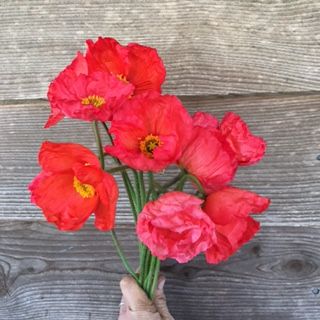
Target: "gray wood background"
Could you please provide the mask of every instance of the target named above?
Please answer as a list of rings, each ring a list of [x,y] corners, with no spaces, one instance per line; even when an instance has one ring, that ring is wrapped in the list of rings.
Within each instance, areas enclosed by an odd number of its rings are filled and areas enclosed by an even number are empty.
[[[320,2],[316,0],[281,0],[197,1],[95,0],[79,1],[1,0],[0,5],[0,280],[0,320],[116,320],[120,296],[118,283],[124,272],[114,252],[109,235],[94,230],[90,220],[84,230],[74,233],[61,233],[45,222],[40,211],[30,205],[26,186],[38,171],[36,153],[42,140],[75,141],[95,149],[89,125],[73,120],[66,120],[50,130],[41,130],[49,112],[46,94],[48,83],[70,60],[76,51],[84,49],[84,40],[102,35],[115,37],[124,43],[134,41],[157,47],[166,64],[168,73],[164,91],[179,95],[191,113],[200,110],[210,111],[221,118],[226,111],[233,110],[243,117],[255,133],[264,136],[268,143],[267,156],[258,166],[240,169],[234,184],[272,198],[272,204],[268,212],[260,217],[262,232],[227,262],[216,266],[208,266],[202,257],[182,266],[167,260],[161,267],[167,278],[166,291],[170,308],[176,320],[209,319],[220,320],[319,319],[320,307],[320,61]],[[130,261],[136,265],[136,244],[128,205],[124,197],[119,200],[117,224],[119,236],[125,245]]]

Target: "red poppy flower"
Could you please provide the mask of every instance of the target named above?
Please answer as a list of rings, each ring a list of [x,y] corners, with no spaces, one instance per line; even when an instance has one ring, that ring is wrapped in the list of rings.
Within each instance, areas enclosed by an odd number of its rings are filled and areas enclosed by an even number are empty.
[[[269,207],[270,200],[248,191],[242,190],[232,187],[226,187],[216,192],[212,193],[207,197],[202,210],[204,210],[212,220],[216,227],[217,243],[206,251],[206,258],[209,263],[216,263],[227,259],[241,247],[241,246],[252,238],[260,228],[260,224],[248,215],[252,213],[261,213]]]
[[[111,133],[115,135],[114,146],[106,146],[105,151],[136,170],[159,172],[169,165],[175,163],[180,156],[185,145],[189,142],[190,130],[192,120],[180,101],[174,96],[167,95],[163,96],[155,93],[137,96],[126,102],[114,116],[110,130]]]
[[[134,94],[139,94],[148,91],[154,91],[161,92],[161,86],[165,78],[165,68],[162,61],[158,55],[156,50],[152,48],[134,43],[131,43],[126,46],[122,46],[114,38],[105,38],[99,37],[97,41],[87,40],[88,49],[86,55],[90,72],[99,71],[107,72],[113,74],[125,83],[129,82],[135,87]]]
[[[80,119],[90,121],[97,120],[102,121],[106,121],[110,119],[115,107],[119,106],[123,100],[127,99],[133,92],[133,86],[118,79],[109,73],[97,72],[88,74],[88,66],[83,56],[79,53],[72,63],[63,71],[59,75],[49,86],[48,96],[51,106],[51,114],[45,126],[47,128],[55,124],[65,117]]]
[[[93,212],[95,215],[95,226],[100,230],[109,230],[113,228],[114,224],[116,203],[118,195],[118,189],[115,181],[112,176],[101,169],[98,158],[89,150],[81,145],[69,143],[54,143],[46,141],[42,145],[39,154],[39,161],[42,171],[32,182],[29,186],[31,193],[31,201],[41,208],[47,220],[52,223],[56,224],[60,230],[77,230],[81,227]]]
[[[170,192],[163,195],[158,199],[152,202],[147,203],[138,217],[137,228],[137,233],[140,240],[149,248],[153,255],[162,260],[169,258],[175,259],[181,263],[187,262],[200,253],[205,251],[215,243],[215,238],[214,225],[208,216],[202,211],[200,206],[203,201],[196,197],[182,192]]]
[[[189,143],[183,152],[178,163],[191,174],[198,178],[205,190],[208,193],[220,188],[230,182],[234,177],[237,167],[237,162],[232,151],[222,137],[220,132],[210,126],[205,127],[199,126],[195,126],[192,130],[192,136]]]
[[[266,147],[266,143],[262,138],[252,135],[248,127],[245,122],[241,119],[239,115],[230,112],[225,115],[220,125],[220,130],[225,139],[228,143],[236,155],[239,165],[251,165],[261,160],[265,153]]]

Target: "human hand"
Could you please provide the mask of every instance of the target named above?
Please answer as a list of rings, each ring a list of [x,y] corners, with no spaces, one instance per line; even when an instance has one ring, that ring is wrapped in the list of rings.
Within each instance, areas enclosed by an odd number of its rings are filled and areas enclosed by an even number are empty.
[[[174,320],[169,311],[167,307],[166,300],[163,289],[165,281],[165,277],[161,276],[159,278],[158,288],[156,289],[155,296],[153,301],[149,300],[146,294],[139,286],[133,278],[129,276],[125,276],[120,282],[120,286],[123,296],[120,305],[120,312],[118,320]]]

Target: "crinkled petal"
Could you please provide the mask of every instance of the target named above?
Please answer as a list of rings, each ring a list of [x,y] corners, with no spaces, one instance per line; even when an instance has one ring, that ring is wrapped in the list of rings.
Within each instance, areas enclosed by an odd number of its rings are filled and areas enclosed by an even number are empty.
[[[215,227],[209,217],[202,211],[200,206],[203,201],[193,196],[182,192],[170,192],[163,195],[157,200],[147,203],[139,215],[137,225],[137,233],[139,238],[150,250],[152,254],[163,260],[167,258],[172,258],[181,263],[187,262],[201,252],[203,252],[210,248],[216,241]]]
[[[248,191],[242,190],[232,187],[226,187],[209,195],[206,199],[203,209],[216,225],[217,243],[206,252],[206,258],[209,263],[217,263],[226,259],[233,254],[244,244],[252,238],[260,228],[260,224],[248,215],[252,213],[260,213],[269,207],[270,200]]]
[[[199,179],[207,193],[214,191],[231,182],[236,172],[237,166],[237,162],[232,152],[222,139],[220,134],[218,131],[208,127],[203,127],[197,126],[193,128],[193,135],[190,142],[184,150],[179,160],[179,164],[191,174],[195,176]]]
[[[153,92],[153,93],[137,96],[126,102],[114,115],[110,131],[115,137],[113,146],[106,146],[105,152],[119,159],[127,165],[137,170],[146,171],[158,172],[166,168],[168,165],[176,163],[185,145],[188,145],[191,134],[189,128],[192,124],[192,120],[180,101],[176,97],[168,96],[161,96]],[[146,153],[141,143],[150,135],[157,137],[159,143],[153,150],[151,154]]]
[[[260,223],[255,220],[251,217],[249,217],[246,219],[247,227],[242,237],[239,241],[238,245],[241,246],[252,239],[255,235],[260,229]]]
[[[220,235],[217,231],[217,243],[210,247],[205,253],[206,261],[210,264],[217,264],[223,261],[228,259],[233,253],[233,250],[231,245],[227,239],[221,234]]]
[[[110,73],[117,76],[118,75],[127,76],[128,72],[128,49],[120,45],[115,39],[111,38],[105,38],[99,37],[97,41],[87,40],[87,44],[88,48],[86,54],[86,58],[88,62],[89,70],[90,72],[99,71],[109,72]]]
[[[81,52],[78,52],[76,57],[72,62],[70,65],[70,68],[74,71],[76,75],[85,74],[83,75],[88,75],[88,66],[87,61]]]
[[[246,218],[249,214],[256,213],[261,213],[267,209],[270,203],[270,200],[264,197],[262,197],[252,192],[232,187],[226,187],[218,191],[211,193],[207,198],[204,207],[204,209],[214,222],[220,225],[224,225],[229,223],[235,217]]]
[[[128,80],[135,85],[135,94],[139,94],[148,91],[153,91],[161,92],[161,86],[165,79],[166,71],[163,63],[156,50],[152,48],[140,45],[135,43],[132,43],[127,46],[128,50],[129,65]]]
[[[116,77],[110,73],[98,72],[94,72],[89,75],[81,74],[77,75],[70,73],[70,70],[64,70],[53,82],[50,86],[48,96],[51,103],[51,113],[57,113],[61,116],[89,121],[107,121],[111,119],[113,114],[116,109],[121,107],[122,103],[132,95],[134,88],[132,84],[121,81]],[[46,126],[55,124],[51,119]]]
[[[95,211],[95,224],[96,228],[102,231],[106,231],[110,230],[114,227],[115,219],[116,207],[118,196],[118,188],[115,179],[110,174],[104,173],[104,177],[101,184],[97,187],[97,191],[99,195],[100,201]]]
[[[96,186],[102,182],[104,175],[103,169],[102,171],[101,168],[94,165],[85,164],[81,163],[75,163],[72,168],[74,174],[80,182],[92,185],[92,186]]]
[[[55,125],[64,118],[64,114],[61,112],[59,108],[56,108],[52,107],[51,110],[51,114],[50,114],[48,119],[44,126],[46,129],[50,127]]]
[[[39,154],[39,162],[41,166],[45,171],[52,172],[61,172],[71,170],[73,166],[77,163],[88,164],[100,167],[100,163],[98,159],[95,154],[88,149],[81,145],[72,143],[57,143],[46,141],[42,143]]]
[[[44,127],[48,128],[56,124],[65,117],[65,113],[61,109],[60,102],[66,100],[64,99],[70,100],[70,94],[71,96],[70,90],[73,86],[72,84],[78,76],[83,75],[87,75],[88,71],[87,63],[85,59],[82,54],[78,52],[76,57],[69,66],[68,66],[50,83],[47,94],[48,98],[51,108],[51,113]]]
[[[90,198],[83,198],[74,190],[73,183],[74,175],[71,173],[50,174],[40,173],[30,185],[29,188],[31,195],[32,202],[41,208],[47,220],[52,223],[56,224],[60,230],[76,230],[80,228],[88,218],[95,208],[97,203],[97,195]]]
[[[266,143],[261,137],[255,136],[251,133],[248,127],[245,122],[241,119],[239,115],[230,112],[225,115],[220,125],[220,130],[222,134],[234,152],[240,165],[251,165],[256,163],[261,160],[265,153],[266,147]]]
[[[205,112],[196,112],[193,116],[193,124],[194,126],[198,126],[206,128],[210,128],[214,129],[218,128],[219,124],[218,119],[210,114]]]

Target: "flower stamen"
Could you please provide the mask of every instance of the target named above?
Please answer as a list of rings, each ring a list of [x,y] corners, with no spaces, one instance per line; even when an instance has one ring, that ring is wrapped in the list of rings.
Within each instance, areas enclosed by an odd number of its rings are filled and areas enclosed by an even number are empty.
[[[117,74],[116,77],[121,81],[125,83],[129,83],[129,82],[126,77],[125,75],[121,74]]]
[[[92,198],[95,194],[95,189],[92,185],[83,183],[79,181],[79,180],[75,175],[73,181],[73,186],[77,193],[79,193],[82,198]]]
[[[141,152],[149,158],[153,158],[153,154],[154,150],[162,144],[162,143],[159,137],[155,135],[151,134],[148,134],[144,139],[140,141],[139,145]]]
[[[81,99],[81,104],[85,106],[90,105],[95,106],[93,107],[100,108],[104,103],[105,105],[105,99],[103,97],[96,95],[90,95]]]

